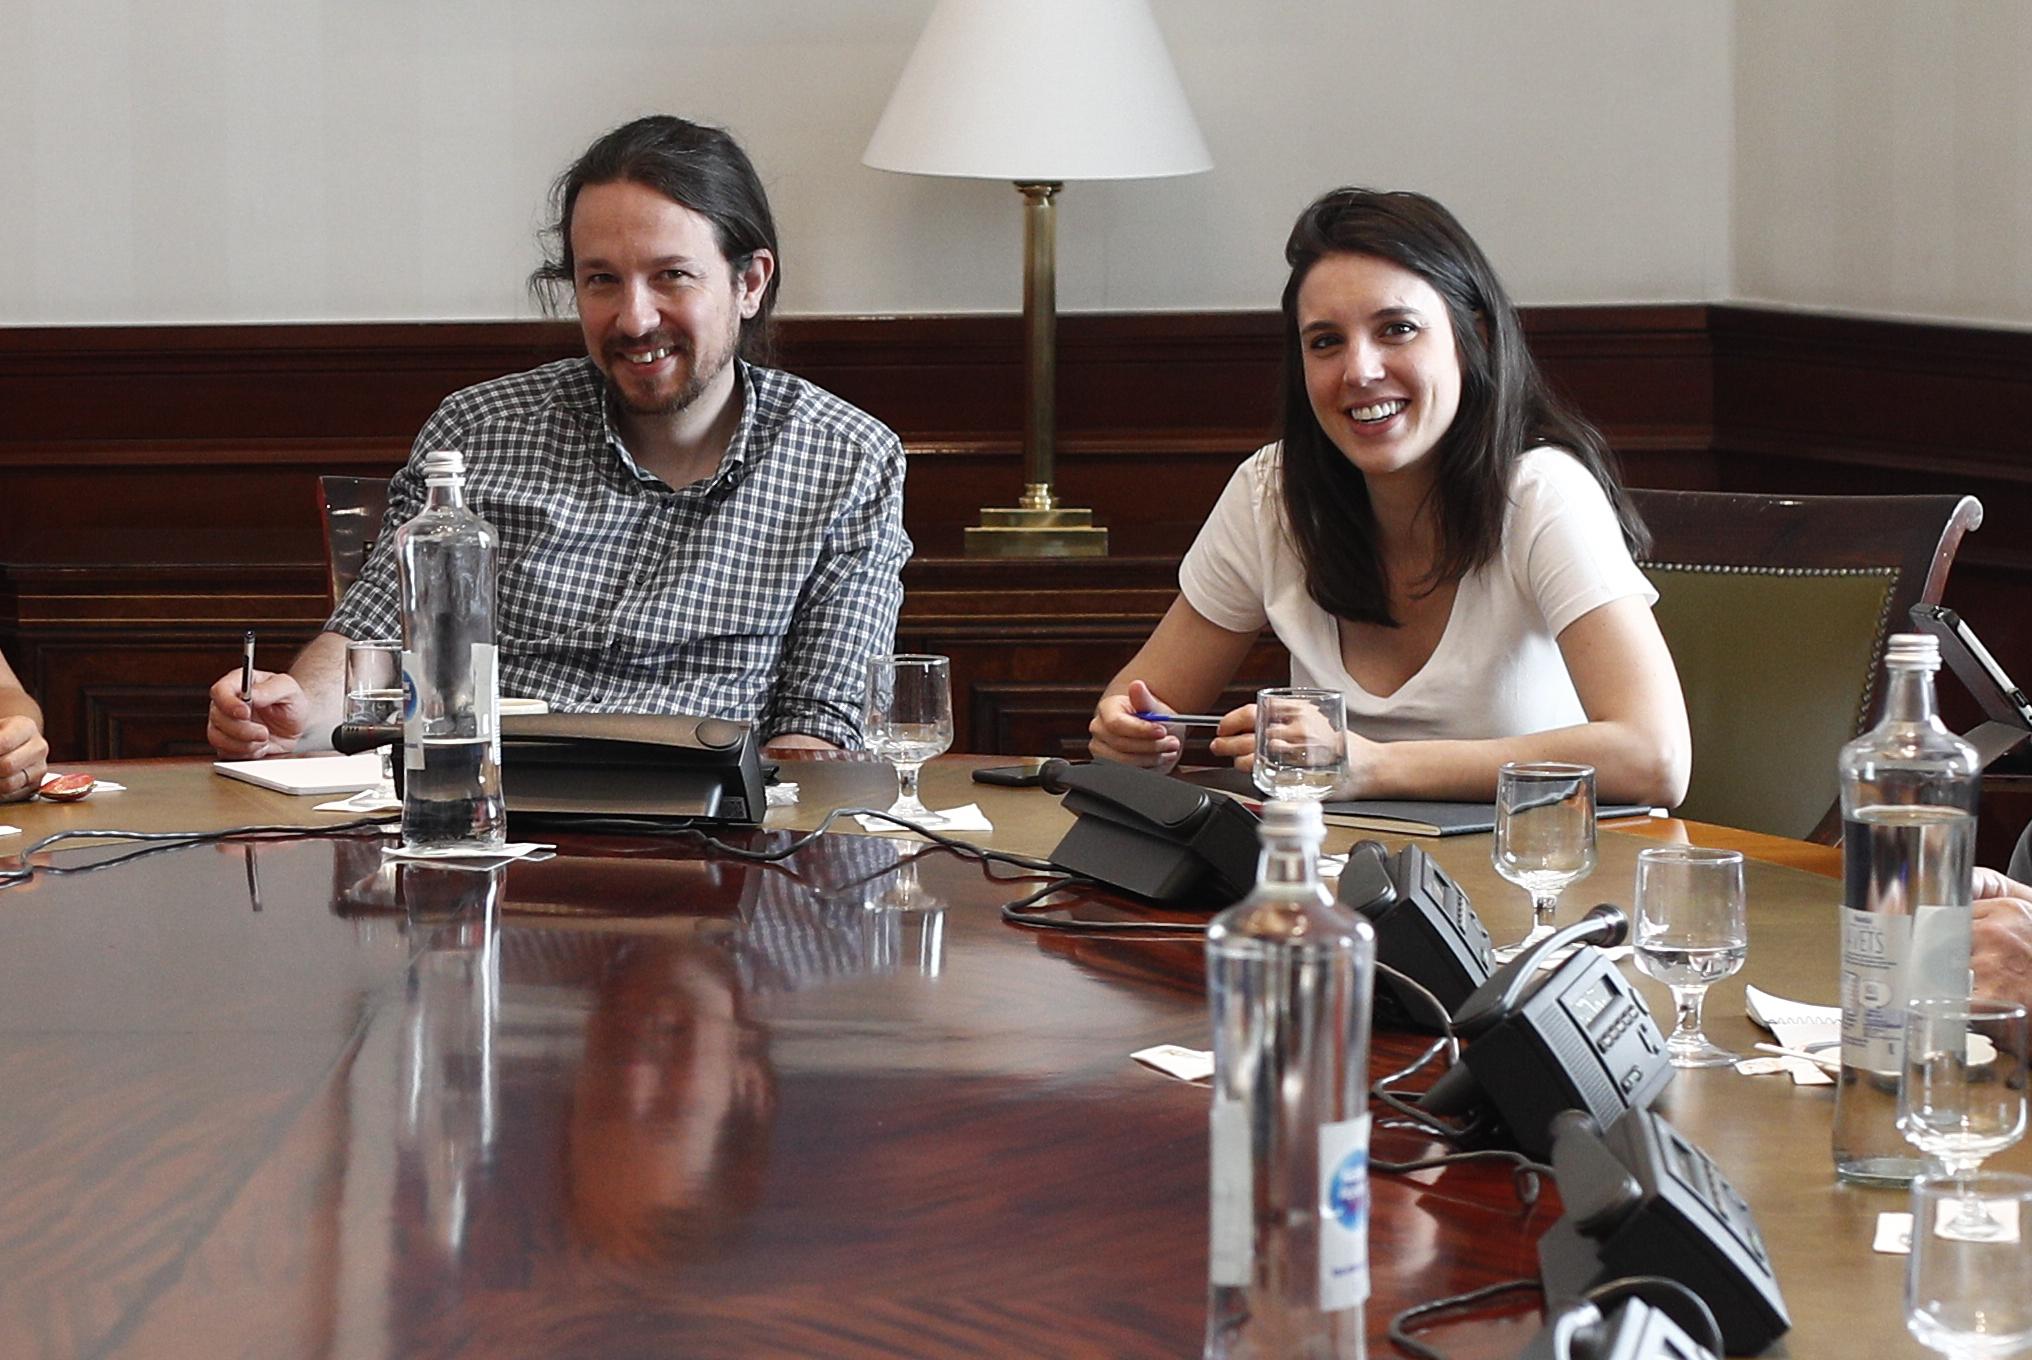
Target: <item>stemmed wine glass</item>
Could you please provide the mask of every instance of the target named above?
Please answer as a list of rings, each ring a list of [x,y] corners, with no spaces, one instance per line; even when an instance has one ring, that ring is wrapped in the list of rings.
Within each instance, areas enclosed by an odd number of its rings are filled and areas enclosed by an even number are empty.
[[[1260,792],[1272,799],[1323,800],[1331,796],[1347,772],[1344,697],[1340,691],[1311,688],[1271,688],[1258,691],[1256,710],[1256,746],[1251,778]]]
[[[348,640],[345,653],[343,722],[382,725],[401,723],[403,694],[400,675],[401,641],[390,639]],[[394,798],[393,769],[394,747],[385,744],[379,748],[380,781],[372,791],[378,798]]]
[[[1498,874],[1529,892],[1533,907],[1533,926],[1520,942],[1491,952],[1496,961],[1505,961],[1552,933],[1555,906],[1562,890],[1592,871],[1596,864],[1595,769],[1590,765],[1555,762],[1510,762],[1499,767],[1492,860]]]
[[[920,766],[949,749],[954,735],[948,658],[940,655],[905,655],[872,656],[868,663],[865,712],[865,737],[869,750],[895,764],[900,794],[888,814],[924,827],[941,827],[948,819],[924,806],[917,793]]]
[[[1905,1299],[1908,1332],[1923,1345],[1946,1356],[1977,1360],[2007,1355],[2032,1345],[2032,1251],[2026,1243],[2032,1232],[2032,1177],[2005,1172],[1979,1172],[1966,1176],[1923,1174],[1913,1181],[1911,1191],[1912,1222]],[[1972,1199],[1998,1210],[2006,1228],[1987,1237],[1970,1237],[1955,1227],[1960,1212],[1949,1206]]]
[[[1986,1157],[2018,1142],[2026,1128],[2028,1011],[2020,1004],[1980,999],[1925,999],[1913,1001],[1905,1016],[1899,1095],[1898,1127],[1915,1147],[1939,1161],[1957,1181],[1968,1182]],[[1946,1230],[1970,1239],[1998,1236],[2006,1229],[1987,1213],[1979,1196],[1963,1195],[1958,1212]]]
[[[1640,851],[1635,882],[1635,953],[1640,970],[1669,987],[1676,1003],[1677,1022],[1667,1041],[1668,1060],[1674,1067],[1706,1067],[1732,1064],[1737,1056],[1713,1044],[1702,1032],[1701,1013],[1707,987],[1742,968],[1748,946],[1744,862],[1741,852],[1686,846],[1664,846]]]

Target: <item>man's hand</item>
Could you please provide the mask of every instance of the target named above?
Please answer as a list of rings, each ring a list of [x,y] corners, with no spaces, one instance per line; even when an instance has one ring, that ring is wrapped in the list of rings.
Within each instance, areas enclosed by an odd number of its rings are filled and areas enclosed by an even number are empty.
[[[34,722],[24,716],[11,716],[0,720],[0,802],[20,801],[33,796],[47,771],[48,743]]]
[[[222,757],[244,759],[292,752],[305,737],[312,703],[292,674],[256,670],[250,703],[240,698],[241,670],[233,669],[219,679],[211,689],[207,733],[209,743]]]
[[[1974,898],[1971,963],[1977,996],[2032,1005],[2032,887],[2011,879],[1993,869],[1977,868],[1974,873]]]

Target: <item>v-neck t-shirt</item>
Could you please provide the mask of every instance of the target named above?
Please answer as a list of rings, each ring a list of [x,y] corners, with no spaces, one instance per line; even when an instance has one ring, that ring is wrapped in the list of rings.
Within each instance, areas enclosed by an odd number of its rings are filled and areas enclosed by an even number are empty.
[[[1187,602],[1210,622],[1235,632],[1255,632],[1267,624],[1291,654],[1291,684],[1342,691],[1350,729],[1374,740],[1499,738],[1553,729],[1588,721],[1556,643],[1565,627],[1605,603],[1635,595],[1654,605],[1657,593],[1632,560],[1609,498],[1591,472],[1567,451],[1546,445],[1527,450],[1514,465],[1500,549],[1496,557],[1462,579],[1443,636],[1425,665],[1388,696],[1371,695],[1348,675],[1341,653],[1339,620],[1313,601],[1284,514],[1279,486],[1281,445],[1272,443],[1239,466],[1180,567],[1180,587]]]

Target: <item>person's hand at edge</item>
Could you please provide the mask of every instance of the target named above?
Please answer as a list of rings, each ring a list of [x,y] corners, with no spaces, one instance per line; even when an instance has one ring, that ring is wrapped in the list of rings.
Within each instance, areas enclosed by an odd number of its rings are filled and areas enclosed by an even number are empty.
[[[286,672],[253,671],[255,679],[250,701],[240,699],[241,672],[237,668],[222,676],[211,688],[206,739],[220,756],[238,760],[293,752],[305,736],[310,707],[309,699],[294,676]]]
[[[0,802],[22,801],[34,795],[47,771],[48,744],[36,723],[27,717],[15,715],[0,719]]]

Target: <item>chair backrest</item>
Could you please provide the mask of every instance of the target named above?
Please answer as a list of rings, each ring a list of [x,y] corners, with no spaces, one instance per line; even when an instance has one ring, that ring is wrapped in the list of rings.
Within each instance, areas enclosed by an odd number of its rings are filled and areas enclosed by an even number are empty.
[[[1911,629],[1910,606],[1939,600],[1959,541],[1982,522],[1981,502],[1966,496],[1785,496],[1639,489],[1630,492],[1654,539],[1642,567],[1661,593],[1655,613],[1686,691],[1693,746],[1693,774],[1681,816],[1832,845],[1841,835],[1836,759],[1839,746],[1869,726],[1877,700],[1876,680],[1889,635]]]
[[[357,577],[380,529],[387,502],[388,479],[345,476],[320,476],[319,481],[319,508],[324,540],[330,608],[336,608],[337,602]]]

